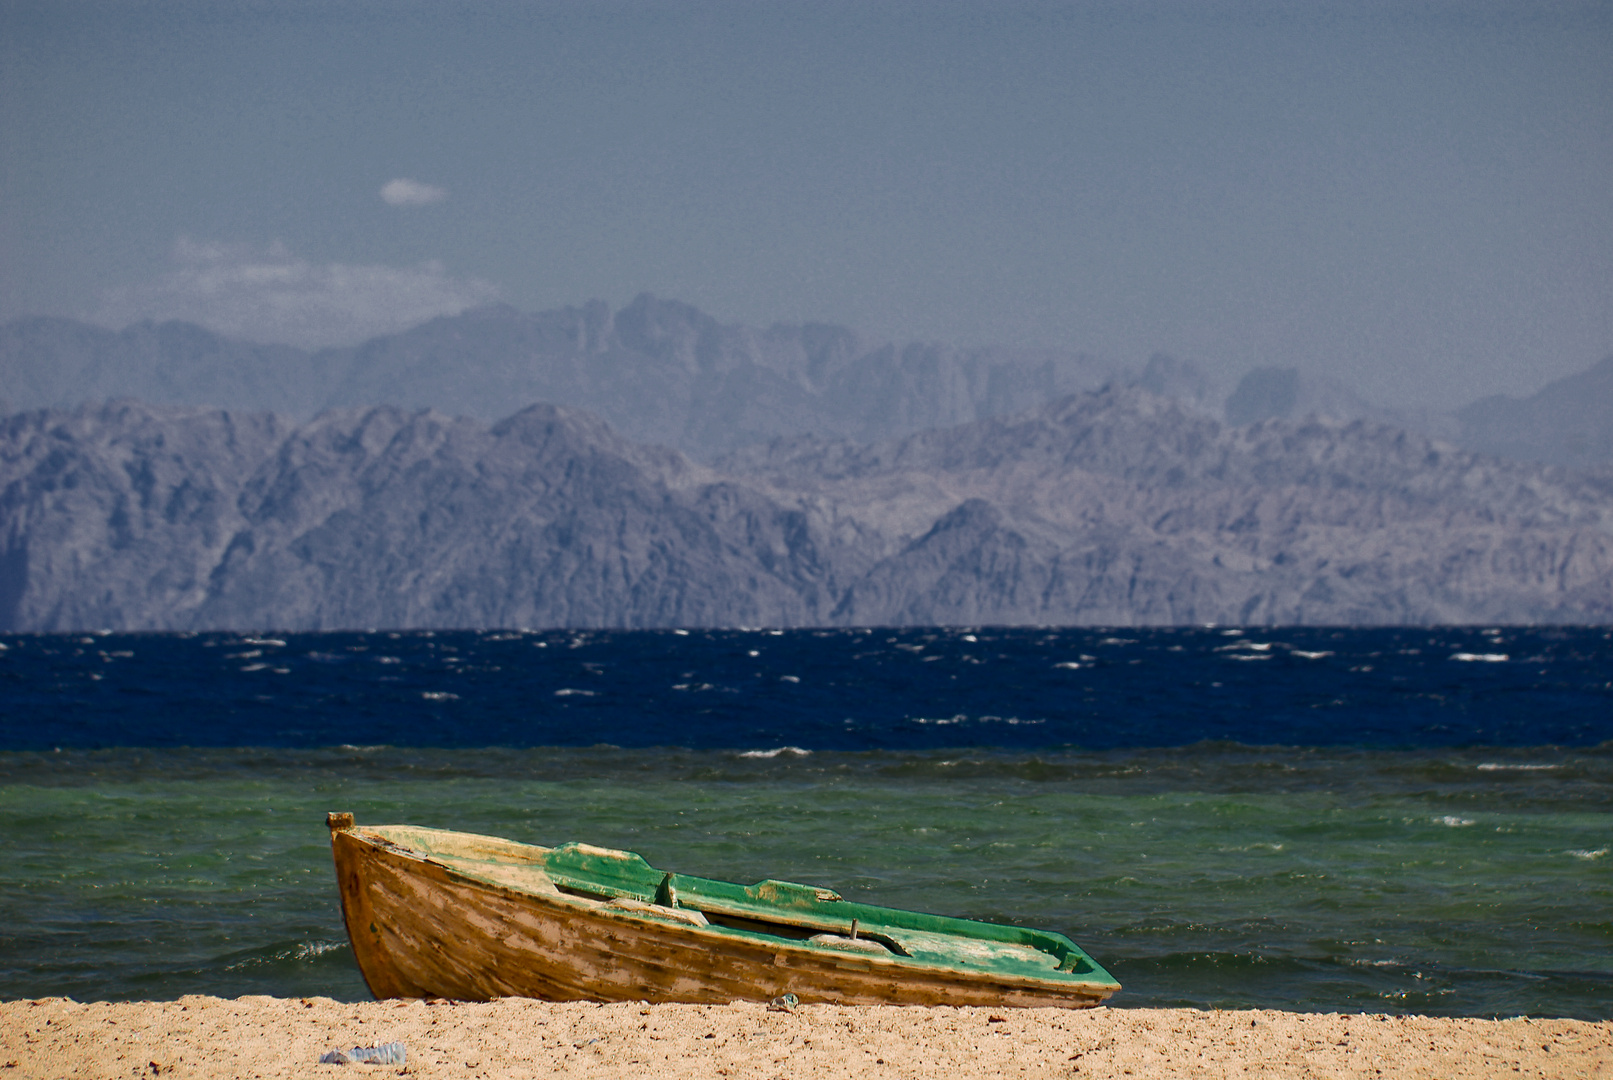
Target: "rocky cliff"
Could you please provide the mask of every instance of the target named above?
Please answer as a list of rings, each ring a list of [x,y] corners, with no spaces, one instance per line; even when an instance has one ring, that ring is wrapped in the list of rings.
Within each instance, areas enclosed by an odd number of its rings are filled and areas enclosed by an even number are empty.
[[[0,420],[0,630],[250,628],[764,625],[1613,622],[1613,478],[1489,460],[1376,423],[1270,420],[1236,429],[1141,390],[1107,389],[1007,416],[869,445],[801,438],[741,450],[706,468],[675,452],[629,442],[585,412],[536,405],[496,423],[388,407],[332,412],[300,426],[270,415],[129,404],[17,413]]]
[[[267,416],[118,404],[95,409],[13,415],[0,426],[0,625],[9,629],[264,627],[622,626],[805,623],[822,618],[845,586],[837,575],[858,569],[859,558],[800,512],[692,464],[678,453],[626,443],[590,415],[537,405],[494,425],[387,407],[327,414],[299,428]]]
[[[865,448],[841,443],[781,443],[729,457],[720,464],[780,493],[810,493],[885,540],[880,561],[847,590],[833,617],[847,623],[1191,624],[1383,624],[1493,622],[1603,622],[1613,619],[1613,479],[1496,461],[1370,421],[1272,420],[1234,429],[1137,390],[1106,390],[1021,414]]]

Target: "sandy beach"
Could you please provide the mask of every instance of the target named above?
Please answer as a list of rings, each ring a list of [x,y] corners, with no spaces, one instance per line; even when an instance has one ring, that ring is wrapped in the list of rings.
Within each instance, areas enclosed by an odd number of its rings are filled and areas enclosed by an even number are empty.
[[[273,1078],[400,1075],[427,1078],[634,1077],[652,1074],[662,1078],[927,1077],[1342,1077],[1487,1078],[1516,1076],[1613,1078],[1613,1022],[1528,1019],[1499,1020],[1166,1009],[1016,1010],[807,1006],[786,1013],[748,1002],[724,1006],[552,1003],[513,999],[481,1004],[409,1001],[350,1004],[321,999],[189,997],[169,1002],[78,1003],[64,998],[0,1003],[0,1078],[119,1077]],[[319,1065],[325,1050],[396,1041],[406,1045],[407,1065]]]

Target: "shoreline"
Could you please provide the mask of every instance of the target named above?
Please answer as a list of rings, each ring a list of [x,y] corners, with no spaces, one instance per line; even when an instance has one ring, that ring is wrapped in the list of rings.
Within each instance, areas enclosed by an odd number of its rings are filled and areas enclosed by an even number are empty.
[[[1479,1078],[1502,1076],[1613,1078],[1613,1020],[1503,1019],[1176,1009],[1028,1009],[807,1005],[786,1013],[746,1001],[726,1005],[553,1003],[513,998],[484,1003],[401,1001],[344,1003],[324,998],[186,996],[174,1001],[82,1003],[62,998],[0,1001],[0,1078],[108,1077],[285,1078],[346,1075],[317,1058],[331,1049],[402,1041],[409,1054],[405,1066],[358,1066],[360,1076],[398,1075],[431,1078],[553,1077],[760,1078],[1045,1076],[1143,1079],[1205,1076]]]

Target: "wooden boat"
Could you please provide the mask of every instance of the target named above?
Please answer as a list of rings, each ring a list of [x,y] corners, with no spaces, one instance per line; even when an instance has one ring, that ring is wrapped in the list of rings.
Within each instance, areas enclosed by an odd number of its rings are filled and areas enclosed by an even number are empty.
[[[725,1003],[736,1000],[769,1000],[791,992],[803,1003],[1084,1007],[1099,1004],[1121,987],[1073,941],[1056,933],[884,908],[844,900],[832,890],[770,880],[746,887],[654,869],[637,854],[574,843],[548,848],[491,837],[402,825],[357,827],[351,814],[331,814],[328,820],[345,921],[359,968],[375,997],[483,1000],[506,996],[575,1000]]]

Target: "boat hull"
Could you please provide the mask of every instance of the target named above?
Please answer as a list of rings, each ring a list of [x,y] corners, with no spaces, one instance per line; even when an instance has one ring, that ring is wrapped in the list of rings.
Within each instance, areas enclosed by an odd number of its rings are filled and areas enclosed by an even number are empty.
[[[1099,1003],[1117,988],[1113,983],[1048,985],[1046,981],[921,967],[888,958],[824,950],[793,940],[766,941],[650,918],[558,894],[535,893],[480,880],[356,829],[332,829],[332,845],[347,927],[359,969],[376,998],[441,998],[483,1000],[509,996],[563,1000],[725,1003],[736,1000],[766,1000],[790,992],[806,1003],[1087,1007]]]

